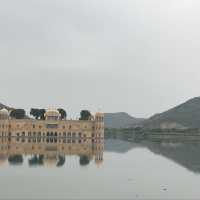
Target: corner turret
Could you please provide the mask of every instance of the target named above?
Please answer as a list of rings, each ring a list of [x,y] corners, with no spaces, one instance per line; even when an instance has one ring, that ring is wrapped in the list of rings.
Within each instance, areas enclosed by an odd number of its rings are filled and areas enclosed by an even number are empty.
[[[98,138],[104,138],[104,113],[96,113],[95,116],[95,137]]]

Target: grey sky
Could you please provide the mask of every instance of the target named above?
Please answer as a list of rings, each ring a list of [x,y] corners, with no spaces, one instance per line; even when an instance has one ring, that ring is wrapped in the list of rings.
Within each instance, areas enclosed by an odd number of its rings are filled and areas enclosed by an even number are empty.
[[[73,115],[83,108],[88,108],[94,112],[100,109],[105,112],[125,111],[135,116],[142,117],[147,117],[157,112],[162,111],[200,94],[200,58],[199,54],[200,46],[200,15],[199,11],[200,5],[199,0],[74,0],[0,0],[0,70],[1,76],[0,80],[1,102],[17,107],[38,107],[60,106],[65,108]]]

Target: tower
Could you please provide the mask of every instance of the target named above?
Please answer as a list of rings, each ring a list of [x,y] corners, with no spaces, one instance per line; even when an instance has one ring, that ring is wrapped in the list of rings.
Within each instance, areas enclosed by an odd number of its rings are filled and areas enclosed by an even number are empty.
[[[99,138],[104,138],[104,113],[96,113],[95,116],[95,137],[101,139]]]

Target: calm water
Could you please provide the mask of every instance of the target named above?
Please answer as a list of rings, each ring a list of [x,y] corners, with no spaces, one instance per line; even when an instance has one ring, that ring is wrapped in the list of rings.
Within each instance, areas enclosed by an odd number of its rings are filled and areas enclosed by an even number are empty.
[[[176,199],[199,199],[200,195],[199,184],[200,186],[200,143],[182,142],[172,142],[130,141],[125,137],[120,137],[116,138],[106,137],[105,141],[97,141],[93,143],[89,140],[82,142],[69,143],[65,140],[58,140],[51,143],[44,141],[16,141],[16,137],[9,141],[6,139],[1,139],[0,154],[0,198],[3,199]]]

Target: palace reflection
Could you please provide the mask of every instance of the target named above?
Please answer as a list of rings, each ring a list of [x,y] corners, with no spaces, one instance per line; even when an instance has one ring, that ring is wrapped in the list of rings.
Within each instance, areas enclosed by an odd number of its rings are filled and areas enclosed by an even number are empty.
[[[29,166],[51,166],[60,167],[65,165],[66,156],[79,156],[79,164],[82,166],[88,165],[92,160],[97,166],[101,165],[103,161],[104,141],[103,139],[96,139],[94,140],[90,138],[86,139],[75,139],[64,137],[0,137],[0,166],[6,163],[10,165],[20,165],[24,164],[26,159]]]

